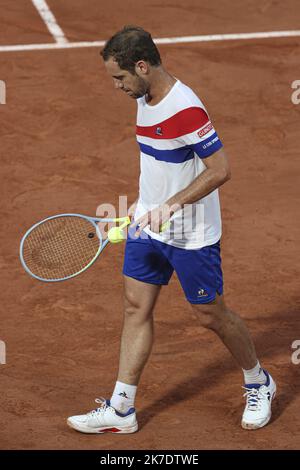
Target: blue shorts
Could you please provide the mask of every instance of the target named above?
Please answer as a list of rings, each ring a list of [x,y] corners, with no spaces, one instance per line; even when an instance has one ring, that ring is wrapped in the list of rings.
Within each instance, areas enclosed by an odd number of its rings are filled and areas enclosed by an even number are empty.
[[[124,259],[123,274],[146,283],[162,285],[167,285],[174,271],[175,270],[186,297],[189,302],[193,304],[204,304],[213,301],[217,293],[222,296],[223,290],[223,279],[221,266],[220,245],[220,240],[215,244],[198,249],[192,249],[188,250],[175,247],[170,245],[156,240],[149,236],[146,238],[127,238]]]

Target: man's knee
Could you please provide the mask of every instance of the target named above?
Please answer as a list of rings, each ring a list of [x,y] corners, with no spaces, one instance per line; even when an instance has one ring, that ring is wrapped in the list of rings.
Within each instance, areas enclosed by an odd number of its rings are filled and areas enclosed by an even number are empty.
[[[216,317],[212,313],[205,311],[204,311],[197,309],[196,312],[197,318],[201,325],[202,326],[205,328],[215,330],[218,324],[218,321]]]
[[[214,302],[206,304],[192,304],[192,309],[201,325],[205,328],[215,330],[219,328],[225,313],[225,312],[217,302]]]
[[[152,312],[154,308],[156,301],[160,291],[161,287],[160,285],[149,284],[141,282],[130,277],[124,276],[125,281],[124,290],[124,305],[125,315],[129,317],[135,318],[139,318],[143,320],[147,320],[152,316]]]
[[[127,289],[124,296],[124,312],[125,318],[129,318],[138,321],[144,321],[148,319],[152,316],[152,310],[140,299],[135,296],[134,293]]]
[[[134,292],[129,289],[126,289],[124,295],[124,303],[125,311],[131,312],[135,312],[141,309],[142,308],[142,304],[140,300],[134,293]]]

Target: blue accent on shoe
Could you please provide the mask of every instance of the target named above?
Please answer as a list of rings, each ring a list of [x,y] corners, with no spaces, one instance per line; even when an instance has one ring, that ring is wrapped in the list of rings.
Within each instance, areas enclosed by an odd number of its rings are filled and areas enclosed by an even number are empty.
[[[268,372],[264,369],[263,370],[263,371],[267,378],[267,380],[265,384],[265,386],[269,386],[270,384],[270,376]]]
[[[263,371],[266,377],[266,383],[264,384],[255,383],[253,384],[245,384],[245,387],[250,388],[254,388],[259,389],[262,385],[269,386],[270,384],[270,377],[269,373],[265,370],[263,368]]]
[[[135,408],[131,408],[127,411],[128,412],[124,414],[119,412],[116,409],[115,411],[118,416],[123,417],[129,416],[131,414],[135,412]]]
[[[135,408],[130,408],[125,414],[121,413],[114,408],[117,415],[121,417],[125,417],[135,412]],[[111,401],[107,399],[106,402],[107,406],[111,406],[110,402]]]
[[[250,389],[251,388],[259,389],[262,385],[257,383],[253,383],[255,384],[245,384],[245,387]]]

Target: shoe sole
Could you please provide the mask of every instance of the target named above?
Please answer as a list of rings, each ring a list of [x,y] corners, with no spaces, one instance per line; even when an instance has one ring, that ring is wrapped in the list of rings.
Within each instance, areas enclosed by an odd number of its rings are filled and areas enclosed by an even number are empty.
[[[254,430],[259,429],[265,426],[269,423],[270,420],[272,415],[271,408],[270,409],[270,413],[265,420],[261,423],[257,424],[253,423],[249,423],[245,422],[242,421],[241,425],[243,429],[248,430]],[[275,399],[276,395],[276,386],[275,384],[275,389],[273,394],[271,398],[271,404],[274,399]]]
[[[111,433],[120,434],[127,434],[134,433],[138,431],[138,424],[133,425],[135,426],[120,428],[122,427],[111,427],[95,428],[91,428],[87,426],[75,424],[67,418],[67,422],[68,426],[77,431],[82,433],[93,434]]]

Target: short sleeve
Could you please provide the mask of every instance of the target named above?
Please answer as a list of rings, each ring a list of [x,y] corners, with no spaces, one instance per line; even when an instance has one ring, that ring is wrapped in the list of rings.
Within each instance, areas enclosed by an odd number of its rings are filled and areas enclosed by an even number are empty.
[[[190,147],[200,158],[205,158],[211,155],[220,149],[223,145],[217,134],[211,121],[205,109],[198,107],[193,108],[193,125],[189,126],[189,130],[193,129],[193,131],[183,135],[181,137],[185,145]],[[186,126],[183,127],[187,128]]]

